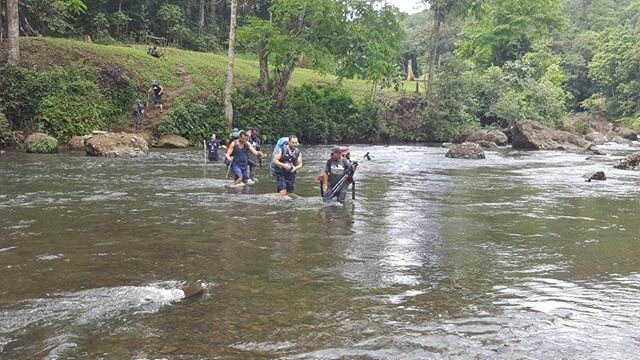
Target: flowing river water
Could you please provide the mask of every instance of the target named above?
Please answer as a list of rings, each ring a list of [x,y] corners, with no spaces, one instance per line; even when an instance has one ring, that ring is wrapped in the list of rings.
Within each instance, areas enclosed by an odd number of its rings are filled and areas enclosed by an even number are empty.
[[[0,157],[0,359],[600,359],[640,359],[640,172],[616,170],[609,164],[587,161],[583,155],[560,152],[520,152],[507,148],[488,153],[484,161],[445,159],[446,148],[413,146],[352,146],[354,160],[369,151],[373,159],[362,162],[357,174],[357,199],[342,206],[322,204],[315,178],[328,155],[328,147],[302,147],[305,166],[297,181],[297,197],[290,201],[278,200],[267,166],[258,171],[260,182],[248,188],[228,188],[222,164],[204,164],[201,151],[154,152],[142,159],[91,158],[78,154],[38,155],[8,152]],[[201,297],[183,300],[181,287],[197,279],[207,284]],[[581,177],[586,171],[602,169],[610,179],[603,182],[585,182]],[[603,147],[614,158],[634,150],[629,147]]]

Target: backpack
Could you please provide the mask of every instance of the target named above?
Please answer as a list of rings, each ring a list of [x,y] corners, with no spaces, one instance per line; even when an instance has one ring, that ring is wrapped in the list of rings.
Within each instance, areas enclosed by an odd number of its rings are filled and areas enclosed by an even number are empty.
[[[273,163],[273,159],[277,154],[278,150],[282,150],[283,154],[285,150],[285,148],[288,144],[288,137],[281,137],[277,142],[274,148],[272,155],[272,161],[270,164],[270,175],[275,176],[277,172],[277,168],[275,164]]]

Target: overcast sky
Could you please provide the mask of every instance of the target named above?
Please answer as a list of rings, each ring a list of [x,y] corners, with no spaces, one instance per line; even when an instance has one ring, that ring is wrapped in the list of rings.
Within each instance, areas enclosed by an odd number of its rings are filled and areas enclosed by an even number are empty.
[[[387,4],[388,3],[395,6],[404,12],[411,14],[419,11],[425,8],[421,1],[413,0],[387,0]]]

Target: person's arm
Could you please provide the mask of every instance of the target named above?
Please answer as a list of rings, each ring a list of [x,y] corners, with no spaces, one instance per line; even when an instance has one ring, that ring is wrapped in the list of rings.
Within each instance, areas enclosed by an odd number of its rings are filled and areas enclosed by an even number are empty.
[[[160,95],[164,94],[163,93],[163,89],[164,90],[162,86],[159,86],[160,89],[159,94]]]
[[[329,179],[330,165],[327,163],[324,168],[322,172],[323,190],[324,194],[325,193],[329,190]]]
[[[234,161],[233,160],[233,158],[231,155],[233,152],[234,147],[235,143],[234,144],[233,142],[229,144],[227,151],[225,154],[225,158],[230,162]]]
[[[272,162],[278,167],[286,170],[289,171],[292,169],[292,165],[283,163],[279,160],[281,160],[282,153],[282,149],[279,149],[276,155],[273,159]]]
[[[254,146],[248,143],[245,144],[248,145],[248,149],[250,153],[251,153],[259,158],[267,156],[262,152],[256,150]]]
[[[297,160],[296,165],[291,171],[292,172],[296,172],[302,168],[303,166],[302,154],[300,153]]]

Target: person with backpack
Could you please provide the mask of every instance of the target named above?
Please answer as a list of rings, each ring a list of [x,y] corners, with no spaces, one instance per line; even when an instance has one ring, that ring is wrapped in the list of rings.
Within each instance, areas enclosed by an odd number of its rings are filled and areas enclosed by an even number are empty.
[[[216,139],[216,135],[212,134],[209,141],[206,143],[207,153],[207,157],[209,161],[215,161],[217,162],[219,158],[218,153],[218,149],[220,148],[220,144]]]
[[[324,168],[321,176],[323,184],[323,189],[324,199],[328,202],[334,197],[336,197],[337,201],[342,204],[344,203],[347,195],[347,189],[349,185],[348,177],[353,175],[352,165],[350,160],[343,156],[344,148],[336,146],[331,149],[331,156]]]
[[[253,128],[255,129],[247,130],[248,136],[247,142],[253,146],[257,151],[261,151],[261,142],[259,138],[258,139],[257,129]],[[250,179],[255,182],[258,181],[256,177],[256,170],[257,164],[262,161],[254,156],[250,156],[249,166],[250,170]]]
[[[141,131],[143,127],[144,117],[145,111],[145,107],[141,100],[136,100],[136,101],[133,106],[133,114],[135,117],[135,123],[134,121],[136,131]]]
[[[159,106],[161,112],[163,112],[163,107],[162,100],[163,90],[164,90],[162,86],[161,87],[157,81],[158,80],[152,80],[151,84],[151,88],[147,91],[150,93],[153,92],[154,96],[154,102],[156,110]]]
[[[295,187],[296,174],[303,166],[302,156],[299,148],[297,148],[298,144],[298,140],[296,136],[292,135],[288,138],[287,144],[278,148],[277,149],[273,158],[272,163],[275,167],[276,188],[281,198],[286,199],[294,191]]]
[[[259,158],[263,157],[266,155],[260,151],[256,151],[254,147],[251,144],[247,143],[248,134],[244,131],[240,131],[238,139],[229,144],[225,157],[230,164],[230,166],[235,178],[233,185],[240,185],[242,182],[248,185],[252,185],[255,183],[250,178],[248,163],[249,161],[249,154],[252,154]]]

